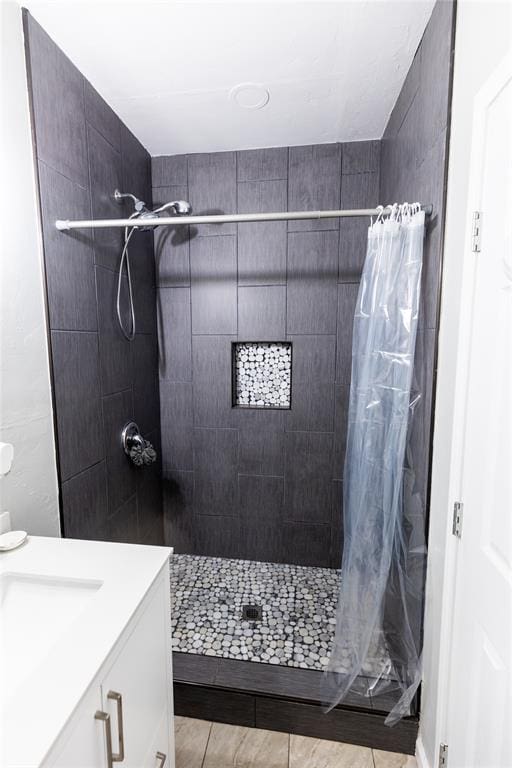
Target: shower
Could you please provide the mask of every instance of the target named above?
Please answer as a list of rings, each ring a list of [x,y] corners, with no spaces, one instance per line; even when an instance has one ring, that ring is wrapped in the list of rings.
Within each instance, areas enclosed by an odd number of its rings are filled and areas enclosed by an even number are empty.
[[[116,308],[118,323],[123,334],[128,341],[132,341],[135,337],[136,325],[128,246],[131,238],[135,230],[148,231],[159,225],[154,223],[154,219],[163,211],[172,211],[177,216],[191,215],[192,207],[188,201],[180,200],[170,201],[152,210],[147,207],[146,203],[131,193],[122,193],[117,188],[114,192],[114,199],[120,204],[126,199],[130,199],[133,203],[135,211],[129,216],[130,219],[151,220],[150,224],[148,220],[145,226],[132,227],[129,232],[126,226],[124,230],[124,242],[119,265],[117,287]],[[123,271],[125,262],[128,285],[130,320],[130,327],[127,331],[124,325],[121,313],[120,302],[121,288]]]

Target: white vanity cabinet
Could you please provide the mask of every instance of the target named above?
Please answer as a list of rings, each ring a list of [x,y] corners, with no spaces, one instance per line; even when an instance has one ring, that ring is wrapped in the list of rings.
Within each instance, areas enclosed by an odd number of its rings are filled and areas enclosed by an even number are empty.
[[[144,598],[76,710],[43,763],[44,768],[160,768],[174,768],[174,755],[170,626],[169,579],[168,568],[164,567]]]

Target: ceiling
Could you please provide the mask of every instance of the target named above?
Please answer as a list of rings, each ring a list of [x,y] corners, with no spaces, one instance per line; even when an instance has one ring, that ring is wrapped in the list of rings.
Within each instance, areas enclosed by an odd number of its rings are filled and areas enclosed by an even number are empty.
[[[278,2],[138,1],[123,0],[100,2],[25,0],[28,9],[125,122],[152,155],[173,154],[380,138],[433,8],[434,0],[363,0],[328,2]],[[269,101],[260,109],[243,109],[229,96],[234,86],[249,82],[269,91]]]

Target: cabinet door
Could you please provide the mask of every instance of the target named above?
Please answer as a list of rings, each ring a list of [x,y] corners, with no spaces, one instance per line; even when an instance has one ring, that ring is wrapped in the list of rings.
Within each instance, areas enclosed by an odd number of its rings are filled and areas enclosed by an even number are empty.
[[[169,719],[166,713],[161,719],[159,726],[145,760],[141,768],[175,768],[173,723],[169,723]]]
[[[44,762],[44,768],[106,768],[106,751],[103,726],[101,722],[94,718],[95,712],[101,708],[101,693],[99,685],[94,685],[86,695],[55,745]]]
[[[102,682],[102,709],[111,715],[113,752],[117,752],[119,740],[117,702],[108,698],[109,691],[121,694],[124,735],[124,760],[121,768],[142,768],[162,718],[168,718],[168,669],[167,636],[169,632],[169,604],[163,576],[147,596],[148,603],[125,642],[111,668],[105,675]],[[168,743],[159,748],[167,753]]]

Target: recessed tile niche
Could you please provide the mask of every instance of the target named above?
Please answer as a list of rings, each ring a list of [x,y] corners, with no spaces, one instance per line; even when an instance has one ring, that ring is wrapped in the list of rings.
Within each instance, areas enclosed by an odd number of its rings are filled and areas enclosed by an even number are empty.
[[[235,342],[233,346],[232,358],[233,372],[233,403],[234,407],[257,408],[270,408],[291,409],[291,374],[292,346],[290,342]]]

